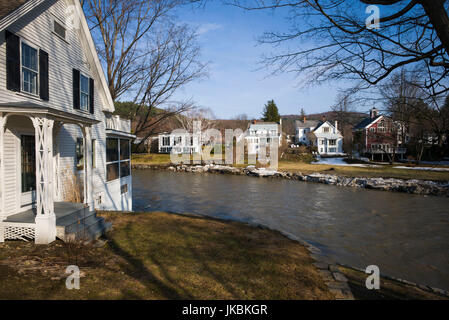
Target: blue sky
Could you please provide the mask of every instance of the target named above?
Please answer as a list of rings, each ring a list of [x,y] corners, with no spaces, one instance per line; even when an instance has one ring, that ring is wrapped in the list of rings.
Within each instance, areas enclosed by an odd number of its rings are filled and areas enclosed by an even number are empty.
[[[282,13],[277,11],[248,11],[238,8],[224,5],[219,2],[208,2],[204,8],[185,7],[178,10],[177,15],[181,22],[190,24],[198,29],[200,44],[202,48],[202,60],[210,62],[210,78],[189,85],[175,95],[176,99],[192,99],[201,106],[211,108],[218,118],[231,118],[239,114],[245,113],[251,118],[260,118],[264,104],[269,100],[274,99],[281,114],[299,114],[300,108],[304,108],[307,113],[313,113],[327,111],[334,102],[336,97],[338,88],[328,85],[316,86],[305,89],[300,87],[301,79],[296,79],[294,74],[285,74],[277,76],[270,76],[270,70],[259,70],[262,66],[259,62],[263,54],[268,54],[274,50],[271,46],[258,44],[257,39],[265,31],[280,30],[286,30],[289,25]]]

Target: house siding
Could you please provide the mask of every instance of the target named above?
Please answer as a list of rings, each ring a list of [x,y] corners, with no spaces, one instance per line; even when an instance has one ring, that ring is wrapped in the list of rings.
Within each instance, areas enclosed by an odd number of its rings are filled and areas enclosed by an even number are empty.
[[[70,27],[70,11],[74,0],[51,0],[44,2],[10,25],[6,29],[20,37],[24,41],[35,47],[43,50],[49,54],[49,101],[44,101],[37,96],[33,96],[26,93],[14,92],[6,89],[6,53],[5,30],[0,32],[0,103],[6,103],[28,101],[59,110],[95,119],[100,122],[92,126],[91,138],[96,140],[96,164],[92,171],[93,199],[97,205],[96,198],[100,195],[111,194],[111,199],[120,197],[120,185],[128,179],[118,179],[118,193],[106,192],[109,187],[106,183],[106,136],[105,111],[110,111],[113,106],[109,106],[101,84],[98,72],[104,72],[96,69],[94,56],[97,52],[91,52],[85,35],[81,30]],[[17,162],[17,150],[20,146],[20,142],[13,132],[7,129],[5,135],[4,145],[5,155],[5,177],[4,181],[5,199],[5,208],[9,215],[18,210],[17,203],[20,203],[21,191],[16,188],[20,173],[20,162]],[[64,124],[54,140],[55,154],[55,160],[59,170],[57,174],[58,185],[63,185],[63,178],[62,171],[66,169],[68,174],[76,172],[76,139],[83,137],[81,130],[76,124]],[[72,71],[74,67],[86,76],[95,79],[94,102],[94,115],[87,112],[73,109]],[[54,19],[66,27],[66,41],[53,33],[53,23]],[[118,210],[122,209],[115,202],[109,207],[103,203],[100,208]],[[56,194],[56,201],[64,200],[64,187],[61,192]],[[12,128],[12,124],[8,118],[7,128]],[[129,183],[128,195],[131,195],[131,183]],[[131,203],[131,199],[126,199],[125,203]],[[81,180],[83,172],[79,172]]]

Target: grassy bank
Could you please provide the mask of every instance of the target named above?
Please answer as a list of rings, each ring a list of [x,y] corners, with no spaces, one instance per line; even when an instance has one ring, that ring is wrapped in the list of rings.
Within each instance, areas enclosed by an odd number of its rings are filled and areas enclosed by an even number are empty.
[[[272,231],[264,230],[233,222],[225,222],[209,219],[187,217],[159,212],[138,214],[114,213],[103,213],[106,219],[113,222],[114,230],[108,233],[106,246],[99,248],[68,245],[58,241],[46,246],[37,246],[31,243],[9,241],[0,245],[0,277],[2,281],[0,288],[0,299],[333,299],[332,295],[312,264],[312,260],[304,247]],[[78,265],[83,273],[80,283],[80,290],[66,290],[65,285],[65,267],[72,264]]]
[[[159,212],[146,213],[100,213],[109,221],[113,222],[113,230],[105,236],[105,246],[81,245],[76,243],[68,244],[57,241],[49,245],[39,245],[18,241],[10,241],[0,244],[0,299],[333,299],[334,297],[328,290],[306,249],[296,242],[288,239],[277,232],[253,227],[243,224],[204,218],[189,217]],[[347,268],[339,267],[348,279],[348,283],[356,299],[442,299],[441,296],[396,281],[381,279],[381,290],[366,290],[365,285],[366,273]],[[80,290],[68,290],[65,286],[65,268],[69,265],[78,265],[81,271]]]
[[[352,177],[378,177],[387,178],[410,179],[417,179],[439,181],[449,181],[449,171],[441,172],[435,171],[409,170],[393,168],[394,166],[386,164],[376,168],[366,167],[340,166],[333,165],[315,164],[280,160],[279,163],[279,170],[293,172],[301,172],[304,174],[308,174],[317,172]],[[169,154],[134,154],[132,157],[132,163],[139,164],[168,165],[171,163]]]

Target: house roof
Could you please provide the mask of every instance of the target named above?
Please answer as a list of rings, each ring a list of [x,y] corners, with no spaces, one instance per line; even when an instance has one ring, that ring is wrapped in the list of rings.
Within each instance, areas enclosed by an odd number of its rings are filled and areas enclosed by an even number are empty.
[[[295,123],[295,127],[300,128],[315,128],[312,130],[314,130],[318,127],[323,123],[322,121],[314,120],[306,120],[306,122],[305,122],[301,120],[296,120]]]
[[[10,13],[14,11],[27,2],[29,0],[17,0],[13,1],[11,0],[0,0],[0,19],[4,17]]]
[[[255,123],[249,123],[248,128],[248,130],[252,128],[254,129],[257,128],[274,129],[279,130],[279,124],[275,122],[257,122]]]
[[[38,103],[27,101],[19,101],[17,102],[12,102],[0,103],[0,112],[4,112],[8,115],[49,115],[53,117],[66,123],[74,123],[95,124],[101,122],[89,116],[86,116],[55,109]]]
[[[373,122],[379,119],[383,115],[378,115],[378,116],[373,118],[369,117],[368,117],[364,119],[354,127],[355,130],[359,129],[363,129]]]

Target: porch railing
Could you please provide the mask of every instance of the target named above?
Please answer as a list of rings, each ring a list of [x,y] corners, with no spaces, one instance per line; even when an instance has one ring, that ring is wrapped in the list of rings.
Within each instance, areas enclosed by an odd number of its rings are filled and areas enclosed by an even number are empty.
[[[396,154],[405,154],[406,152],[406,148],[392,147],[387,147],[383,148],[370,148],[364,149],[364,153],[377,154],[387,154],[385,153],[391,154],[395,153]]]
[[[131,133],[131,121],[126,119],[121,119],[120,116],[112,116],[111,118],[107,118],[106,121],[106,129],[115,130],[123,132]]]

